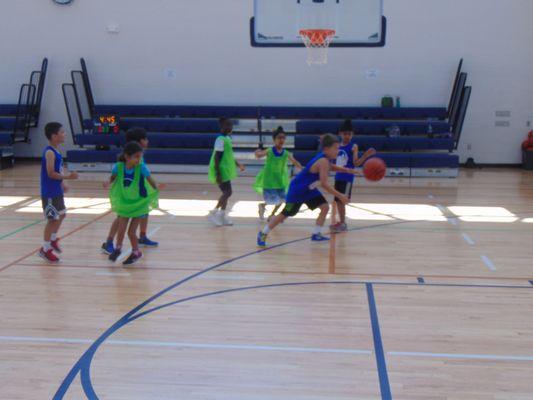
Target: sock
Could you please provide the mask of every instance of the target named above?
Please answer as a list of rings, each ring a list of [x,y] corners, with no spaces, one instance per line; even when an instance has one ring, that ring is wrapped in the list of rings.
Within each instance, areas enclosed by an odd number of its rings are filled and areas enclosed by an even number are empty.
[[[226,215],[225,214],[225,210],[221,210],[223,209],[217,211],[217,215],[222,216]]]
[[[271,230],[267,224],[263,229],[262,232],[263,234],[268,235],[271,231]]]
[[[52,249],[51,244],[51,242],[49,241],[44,241],[43,244],[43,248],[44,252],[46,252]]]
[[[322,226],[318,225],[316,225],[313,230],[313,235],[320,235],[322,230]]]
[[[51,241],[56,241],[57,239],[57,233],[52,233],[51,236]]]
[[[121,245],[117,245],[116,247],[115,245],[115,251],[121,251],[122,246]]]

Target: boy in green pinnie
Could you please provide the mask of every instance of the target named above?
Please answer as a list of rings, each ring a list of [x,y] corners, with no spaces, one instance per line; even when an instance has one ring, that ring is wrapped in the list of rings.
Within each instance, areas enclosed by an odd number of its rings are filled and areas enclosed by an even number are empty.
[[[295,159],[291,153],[284,148],[286,137],[285,132],[280,125],[273,134],[274,146],[266,150],[260,149],[255,152],[256,158],[261,158],[266,157],[265,167],[258,174],[255,181],[254,188],[259,194],[263,194],[264,202],[259,204],[259,216],[261,220],[264,220],[265,213],[267,205],[274,205],[274,209],[268,219],[269,220],[276,215],[276,213],[285,201],[286,194],[289,184],[288,160],[297,168],[302,169],[301,164]]]
[[[221,134],[216,140],[213,153],[210,161],[208,178],[211,183],[218,185],[222,193],[214,210],[211,211],[208,216],[209,221],[216,226],[229,226],[233,225],[232,221],[227,217],[226,212],[228,201],[232,194],[232,189],[231,180],[237,177],[237,166],[241,172],[245,170],[244,166],[236,161],[234,156],[231,138],[231,134],[233,130],[233,125],[232,121],[226,118],[220,118],[219,122],[221,130]]]

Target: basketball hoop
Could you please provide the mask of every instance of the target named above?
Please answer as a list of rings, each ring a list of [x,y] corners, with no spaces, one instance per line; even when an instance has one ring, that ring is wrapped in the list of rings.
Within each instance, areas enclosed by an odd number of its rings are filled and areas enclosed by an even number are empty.
[[[335,35],[336,31],[331,29],[303,29],[299,32],[305,45],[308,50],[308,57],[307,62],[310,66],[314,64],[319,65],[327,64],[328,58],[328,52],[329,46]]]

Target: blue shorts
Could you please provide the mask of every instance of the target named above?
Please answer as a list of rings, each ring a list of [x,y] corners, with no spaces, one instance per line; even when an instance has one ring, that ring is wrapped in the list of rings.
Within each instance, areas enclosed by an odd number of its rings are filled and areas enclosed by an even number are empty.
[[[263,189],[263,194],[264,200],[267,205],[279,205],[285,202],[286,194],[284,189]]]

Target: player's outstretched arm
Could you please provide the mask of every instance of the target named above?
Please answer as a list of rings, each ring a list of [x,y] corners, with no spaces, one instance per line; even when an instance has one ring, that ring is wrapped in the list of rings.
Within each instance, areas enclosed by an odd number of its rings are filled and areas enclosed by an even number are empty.
[[[322,159],[318,161],[319,176],[321,185],[325,191],[335,196],[341,200],[345,205],[349,201],[347,197],[339,192],[330,184],[329,179],[330,164],[326,159]]]

